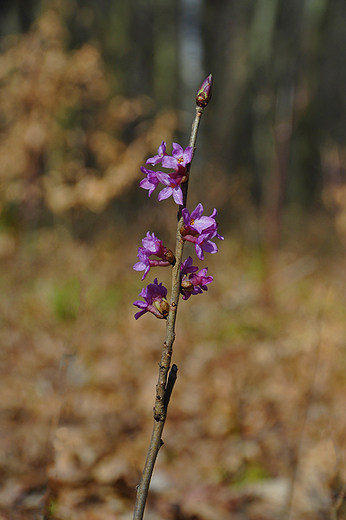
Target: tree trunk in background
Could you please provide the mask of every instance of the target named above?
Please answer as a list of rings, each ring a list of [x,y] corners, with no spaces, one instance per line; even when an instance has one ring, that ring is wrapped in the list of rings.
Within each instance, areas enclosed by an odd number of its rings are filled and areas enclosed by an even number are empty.
[[[252,2],[247,1],[241,2],[234,0],[220,0],[215,2],[211,0],[204,0],[203,30],[207,70],[213,73],[215,84],[213,96],[213,112],[212,119],[208,119],[210,123],[208,144],[210,151],[210,160],[215,161],[223,167],[226,172],[230,172],[235,162],[234,151],[235,136],[239,119],[236,113],[248,81],[248,74],[246,61],[247,57],[247,38],[248,20]]]

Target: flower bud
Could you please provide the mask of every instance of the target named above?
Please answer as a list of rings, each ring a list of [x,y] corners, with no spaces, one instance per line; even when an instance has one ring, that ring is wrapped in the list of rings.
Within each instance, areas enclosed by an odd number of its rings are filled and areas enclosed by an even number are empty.
[[[181,283],[181,287],[183,294],[186,290],[188,292],[192,292],[194,288],[194,286],[192,282],[188,280],[183,280]]]
[[[161,301],[159,301],[157,300],[153,302],[153,306],[158,310],[161,316],[154,314],[159,318],[165,319],[167,317],[169,310],[169,305],[168,301],[164,298],[163,297]]]
[[[187,226],[183,225],[180,229],[180,233],[182,237],[183,237],[189,233],[189,228],[188,230]]]
[[[198,89],[196,97],[196,102],[197,106],[202,107],[206,107],[210,100],[212,96],[212,87],[213,81],[211,73],[203,82],[199,89]]]
[[[174,265],[176,261],[176,260],[175,256],[171,250],[167,248],[167,249],[164,254],[164,258],[170,263],[168,264]]]

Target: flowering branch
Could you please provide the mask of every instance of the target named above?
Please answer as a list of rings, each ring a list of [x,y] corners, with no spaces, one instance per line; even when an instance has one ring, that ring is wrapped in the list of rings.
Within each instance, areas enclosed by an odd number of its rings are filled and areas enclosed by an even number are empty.
[[[160,201],[172,195],[174,200],[179,205],[175,255],[154,236],[147,233],[147,238],[142,241],[143,247],[138,250],[139,262],[134,266],[134,270],[144,270],[143,279],[151,267],[172,265],[172,288],[170,304],[168,308],[166,298],[167,290],[155,279],[154,284],[150,284],[139,294],[146,300],[133,303],[142,310],[135,315],[136,319],[146,312],[151,312],[158,317],[166,319],[166,333],[161,356],[154,408],[154,422],[151,440],[140,484],[138,488],[133,520],[142,520],[153,469],[159,450],[163,443],[161,437],[166,418],[168,404],[177,375],[177,366],[173,365],[168,378],[171,361],[173,344],[175,337],[175,324],[180,293],[186,301],[192,294],[199,294],[208,289],[206,285],[212,281],[212,277],[206,276],[207,268],[200,270],[192,265],[191,256],[182,264],[184,244],[186,240],[194,242],[198,258],[203,259],[203,250],[213,253],[217,251],[216,245],[209,241],[215,237],[223,239],[217,232],[217,225],[214,219],[216,209],[210,217],[202,217],[203,207],[200,203],[191,215],[186,209],[189,175],[194,153],[198,130],[202,114],[211,97],[212,76],[210,74],[202,84],[197,93],[196,102],[196,113],[192,128],[189,145],[184,151],[180,145],[173,143],[172,158],[166,152],[166,143],[162,142],[158,150],[158,155],[148,159],[147,163],[154,165],[161,163],[162,167],[175,170],[169,173],[159,172],[140,168],[148,176],[140,182],[140,187],[149,190],[149,197],[161,181],[165,187],[158,195]],[[148,257],[154,254],[162,260],[153,260]]]

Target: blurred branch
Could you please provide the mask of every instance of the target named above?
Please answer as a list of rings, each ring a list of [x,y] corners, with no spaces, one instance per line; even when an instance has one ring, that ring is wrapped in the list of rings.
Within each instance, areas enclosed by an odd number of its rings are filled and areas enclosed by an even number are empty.
[[[293,83],[287,86],[280,84],[277,92],[276,109],[276,116],[273,130],[274,136],[274,144],[271,171],[266,190],[264,206],[263,210],[264,214],[264,267],[262,293],[264,304],[271,304],[273,300],[272,276],[274,258],[279,246],[281,237],[282,219],[288,172],[292,135],[294,103],[295,99],[295,90]]]

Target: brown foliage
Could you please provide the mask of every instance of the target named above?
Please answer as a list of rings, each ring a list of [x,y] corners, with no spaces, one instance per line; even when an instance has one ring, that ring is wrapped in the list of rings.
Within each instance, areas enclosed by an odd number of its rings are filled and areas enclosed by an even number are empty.
[[[7,41],[7,48],[0,58],[0,159],[1,205],[2,209],[11,204],[35,207],[41,202],[56,214],[77,207],[85,208],[100,213],[112,199],[119,196],[141,176],[139,166],[145,162],[145,157],[156,150],[158,141],[163,138],[170,140],[177,125],[176,116],[172,113],[161,114],[153,121],[153,102],[145,96],[128,99],[113,94],[111,84],[116,80],[107,72],[100,52],[96,46],[88,43],[76,50],[67,50],[68,35],[60,13],[53,9],[47,9],[38,19],[29,33]],[[124,133],[131,125],[136,129],[132,132],[130,145],[124,141]]]

